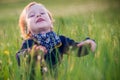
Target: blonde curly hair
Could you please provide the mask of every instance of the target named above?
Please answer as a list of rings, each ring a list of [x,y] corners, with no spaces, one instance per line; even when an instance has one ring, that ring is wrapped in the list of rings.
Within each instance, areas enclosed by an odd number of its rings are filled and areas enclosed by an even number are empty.
[[[29,37],[30,33],[30,31],[28,31],[27,26],[26,19],[25,21],[26,15],[26,11],[32,6],[36,4],[39,4],[43,6],[41,3],[33,2],[30,3],[26,6],[24,8],[21,14],[20,13],[19,22],[19,26],[21,31],[21,35],[23,39],[25,39]],[[54,20],[52,16],[52,15],[49,10],[46,9],[49,16],[52,22],[54,22]],[[52,29],[52,28],[51,27],[51,29]]]

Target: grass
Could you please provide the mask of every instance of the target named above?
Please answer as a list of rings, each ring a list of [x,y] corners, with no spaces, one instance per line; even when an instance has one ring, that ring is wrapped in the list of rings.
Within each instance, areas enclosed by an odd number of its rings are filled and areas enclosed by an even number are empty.
[[[118,80],[120,79],[119,75],[120,67],[120,61],[119,63],[120,55],[120,26],[120,14],[119,7],[118,3],[120,2],[113,1],[117,6],[107,2],[105,3],[102,1],[98,1],[101,2],[101,3],[98,8],[98,5],[96,9],[91,7],[96,7],[96,5],[92,5],[93,2],[97,4],[96,0],[91,2],[87,2],[87,0],[84,1],[79,4],[77,1],[80,2],[80,0],[77,0],[73,2],[74,4],[70,3],[72,2],[63,3],[62,0],[60,1],[59,5],[55,4],[53,5],[45,0],[45,1],[41,2],[43,3],[52,11],[55,19],[54,29],[57,33],[59,30],[59,34],[62,34],[71,38],[77,41],[81,41],[85,39],[88,36],[95,40],[97,44],[97,48],[95,54],[90,53],[89,55],[80,58],[76,57],[75,56],[75,51],[69,51],[71,54],[71,56],[64,55],[62,62],[59,67],[58,71],[59,73],[58,80],[74,80],[72,79],[79,80]],[[20,76],[21,74],[25,74],[25,70],[24,65],[19,70],[15,57],[15,53],[17,52],[21,45],[22,41],[20,37],[20,33],[18,25],[18,20],[20,13],[23,8],[28,2],[23,3],[18,0],[15,1],[11,0],[10,4],[9,4],[4,1],[4,3],[0,3],[0,7],[1,11],[0,16],[0,48],[0,80],[20,80]],[[37,79],[42,78],[39,76],[39,72],[35,72],[37,73]],[[49,75],[46,77],[50,79],[47,80],[52,80],[52,77]],[[108,6],[106,7],[102,6],[101,6],[102,2]],[[83,11],[80,9],[82,4]],[[91,5],[88,9],[87,5]],[[3,6],[7,4],[9,5],[7,6]],[[72,12],[73,8],[75,10]],[[25,78],[27,76],[24,76],[24,80]],[[59,13],[59,12],[63,12],[64,13]],[[79,8],[78,10],[75,8]],[[55,0],[54,3],[56,3]]]

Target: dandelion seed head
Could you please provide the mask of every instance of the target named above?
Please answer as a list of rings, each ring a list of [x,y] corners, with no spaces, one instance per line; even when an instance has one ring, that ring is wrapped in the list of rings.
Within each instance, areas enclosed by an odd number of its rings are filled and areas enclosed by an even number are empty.
[[[39,56],[38,54],[37,59],[40,60],[41,58],[40,54]]]

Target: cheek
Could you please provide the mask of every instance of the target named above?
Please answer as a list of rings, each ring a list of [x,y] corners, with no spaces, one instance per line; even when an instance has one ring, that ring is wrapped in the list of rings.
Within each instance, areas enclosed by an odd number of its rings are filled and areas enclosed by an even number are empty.
[[[49,16],[50,15],[45,14],[47,15],[44,15],[44,19],[45,18],[47,22],[51,23],[52,22]]]
[[[27,20],[27,26],[30,27],[35,25],[34,21],[31,19],[29,20]]]
[[[48,18],[46,19],[47,23],[47,24],[52,25],[52,21]]]

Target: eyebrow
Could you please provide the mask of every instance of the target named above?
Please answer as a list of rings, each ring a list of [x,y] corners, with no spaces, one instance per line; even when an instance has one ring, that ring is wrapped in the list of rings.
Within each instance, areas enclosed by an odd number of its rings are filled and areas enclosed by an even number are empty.
[[[26,13],[28,13],[28,15],[35,12],[31,11]]]
[[[34,11],[30,11],[29,13],[36,13]]]

